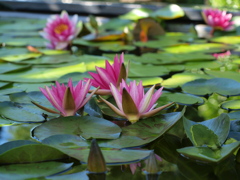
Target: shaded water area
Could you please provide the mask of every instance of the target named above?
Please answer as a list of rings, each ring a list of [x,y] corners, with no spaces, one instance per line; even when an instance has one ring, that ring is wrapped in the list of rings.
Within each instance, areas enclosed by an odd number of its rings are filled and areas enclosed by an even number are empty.
[[[146,161],[153,150],[156,155],[159,179],[177,180],[194,179],[205,180],[232,179],[239,179],[240,165],[240,135],[239,116],[240,104],[239,45],[240,41],[238,30],[228,32],[216,31],[213,36],[199,37],[196,31],[196,26],[199,21],[186,24],[176,23],[181,10],[172,15],[174,22],[163,18],[161,13],[156,13],[154,22],[150,17],[154,16],[150,10],[142,9],[136,13],[124,14],[115,18],[97,17],[99,36],[94,36],[95,30],[88,16],[79,16],[81,31],[68,50],[50,50],[45,48],[45,41],[38,33],[45,27],[47,14],[14,13],[19,17],[14,17],[12,12],[1,12],[0,23],[0,37],[2,45],[0,51],[0,179],[66,179],[71,180],[88,178],[86,169],[91,139],[96,139],[103,153],[107,166],[107,179],[147,179],[143,172],[148,168]],[[116,54],[120,55],[123,51],[125,64],[130,63],[127,82],[142,81],[146,91],[156,83],[156,88],[164,87],[163,93],[157,101],[156,108],[172,102],[176,103],[152,117],[144,118],[133,124],[115,113],[96,95],[85,105],[83,116],[60,117],[56,114],[50,113],[35,106],[32,101],[48,108],[55,109],[38,88],[53,85],[56,81],[66,84],[70,77],[75,85],[85,78],[92,78],[87,72],[95,72],[97,67],[105,68],[105,60],[109,60],[111,65]],[[144,22],[149,22],[153,29],[161,30],[161,34],[149,34],[149,40],[145,42],[139,41],[139,28],[142,22],[141,18],[147,18]],[[217,57],[212,54],[230,52],[225,56]],[[110,95],[103,97],[112,103],[116,104]]]

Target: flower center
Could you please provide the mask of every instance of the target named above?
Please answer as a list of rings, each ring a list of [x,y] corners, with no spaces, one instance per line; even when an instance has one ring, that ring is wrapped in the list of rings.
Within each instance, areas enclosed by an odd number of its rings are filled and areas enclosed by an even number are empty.
[[[68,26],[65,24],[60,24],[54,28],[54,32],[58,34],[60,34],[64,31],[68,29]]]

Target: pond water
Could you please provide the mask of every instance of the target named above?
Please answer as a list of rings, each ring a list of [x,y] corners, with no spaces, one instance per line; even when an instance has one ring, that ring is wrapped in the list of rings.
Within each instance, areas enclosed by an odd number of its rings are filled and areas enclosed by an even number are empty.
[[[87,161],[92,138],[97,140],[105,159],[107,166],[107,179],[147,179],[143,171],[149,168],[146,161],[153,150],[156,156],[159,179],[172,179],[176,180],[195,179],[205,180],[224,179],[240,179],[240,155],[239,151],[240,131],[239,115],[240,105],[239,45],[240,41],[237,31],[226,32],[216,31],[213,37],[199,38],[190,24],[186,34],[180,29],[173,32],[166,32],[168,20],[160,18],[162,23],[160,27],[158,22],[147,19],[144,23],[150,22],[150,26],[162,32],[158,35],[151,31],[148,42],[133,40],[139,36],[139,19],[148,17],[150,10],[140,10],[144,15],[139,17],[139,13],[126,14],[110,20],[104,19],[99,19],[99,37],[93,36],[94,30],[87,18],[80,18],[81,33],[74,41],[70,50],[50,50],[45,48],[45,40],[38,34],[46,25],[46,19],[1,17],[0,26],[1,45],[0,52],[0,123],[1,127],[0,136],[0,179],[66,179],[70,180],[81,179],[88,179],[87,172]],[[32,101],[48,108],[55,109],[38,88],[53,85],[55,81],[66,84],[70,77],[75,85],[84,78],[92,78],[87,72],[95,72],[97,67],[105,68],[105,59],[112,63],[115,55],[119,55],[124,52],[125,65],[130,60],[128,76],[128,82],[135,81],[142,81],[146,91],[156,83],[156,89],[164,85],[163,93],[157,101],[157,108],[171,102],[175,104],[161,111],[156,116],[141,119],[133,125],[112,111],[98,96],[94,96],[85,106],[83,116],[61,117],[43,110],[34,105]],[[114,103],[112,96],[103,96],[109,101]],[[221,57],[212,56],[216,53],[226,53]]]

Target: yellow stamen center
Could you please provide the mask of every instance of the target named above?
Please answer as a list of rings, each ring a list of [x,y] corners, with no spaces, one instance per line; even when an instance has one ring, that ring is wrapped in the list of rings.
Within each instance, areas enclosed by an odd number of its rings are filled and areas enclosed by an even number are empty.
[[[60,24],[54,28],[54,32],[58,34],[60,34],[64,31],[68,29],[68,25],[64,24]]]

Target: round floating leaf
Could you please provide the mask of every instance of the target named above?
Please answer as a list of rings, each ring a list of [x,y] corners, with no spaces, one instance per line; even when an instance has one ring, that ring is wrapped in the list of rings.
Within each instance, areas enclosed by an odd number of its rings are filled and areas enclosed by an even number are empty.
[[[136,123],[129,126],[125,127],[122,128],[122,133],[120,137],[120,138],[114,140],[102,142],[103,141],[98,141],[100,147],[106,147],[121,148],[134,147],[144,145],[153,141],[162,135],[174,125],[183,115],[185,111],[185,109],[184,108],[182,112],[177,112],[165,114],[141,120]]]
[[[192,159],[209,162],[219,162],[224,159],[228,157],[230,155],[240,146],[240,142],[234,142],[236,143],[226,144],[228,145],[223,145],[220,150],[216,151],[213,150],[207,147],[187,147],[179,149],[177,149],[177,151],[185,156],[190,158]]]
[[[66,154],[79,160],[86,163],[89,153],[90,141],[86,141],[81,138],[77,136],[71,135],[54,135],[47,138],[42,141],[43,143],[56,148],[60,150]],[[147,150],[126,150],[112,149],[108,148],[108,149],[103,148],[102,150],[105,160],[108,165],[114,165],[118,164],[118,165],[122,164],[131,163],[135,161],[139,161],[145,158],[149,155],[151,151]],[[100,147],[107,147],[105,146],[101,146],[101,141],[103,140],[98,140]]]
[[[146,77],[142,77],[140,78],[130,78],[129,77],[130,81],[136,80],[136,82],[138,82],[142,81],[143,86],[147,86],[157,84],[162,83],[163,79],[159,77],[150,77],[144,78]]]
[[[29,68],[30,66],[23,65],[19,65],[10,63],[0,63],[0,72],[1,74],[5,73],[9,72],[8,73],[13,71],[22,70],[26,68]]]
[[[119,16],[120,19],[122,19],[137,20],[143,18],[145,18],[149,16],[149,13],[153,12],[152,11],[152,10],[145,8],[136,8],[138,9],[134,9],[123,15]]]
[[[156,17],[168,20],[173,19],[179,18],[184,16],[185,13],[184,13],[183,9],[179,6],[175,4],[172,4],[168,5],[150,14],[151,17]]]
[[[53,85],[53,83],[15,83],[14,82],[13,87],[20,89],[21,89],[26,92],[39,91],[39,88],[42,87]]]
[[[116,44],[112,45],[104,45],[100,46],[100,47],[99,49],[103,51],[108,51],[117,52],[127,50],[127,51],[131,51],[135,49],[136,49],[136,47],[131,45],[123,45]]]
[[[26,53],[26,54],[10,55],[2,57],[0,59],[4,61],[13,62],[17,62],[28,59],[32,58],[36,58],[41,56],[43,54],[35,53]]]
[[[212,61],[205,61],[203,62],[189,62],[185,64],[183,65],[185,65],[185,69],[187,70],[202,69],[202,68],[205,69],[214,69],[219,68],[223,65],[222,63],[217,61],[218,62]]]
[[[228,96],[239,95],[240,93],[240,83],[234,80],[225,78],[215,78],[207,80],[205,79],[198,79],[187,83],[182,86],[183,91],[184,91],[191,94],[200,95],[204,95],[211,94],[215,92],[221,95]]]
[[[45,120],[43,116],[42,115],[43,111],[39,108],[33,105],[34,104],[18,103],[10,102],[4,101],[6,102],[0,102],[0,114],[5,117],[12,120],[16,121],[27,122],[41,122]]]
[[[163,48],[163,50],[169,53],[196,53],[194,52],[214,53],[219,51],[223,51],[221,50],[224,49],[226,50],[232,48],[232,47],[227,45],[216,43],[204,43],[200,44],[193,44],[187,45],[175,46],[171,47]]]
[[[74,61],[80,60],[78,59],[80,58],[69,54],[59,54],[61,55],[57,54],[59,55],[44,56],[38,57],[40,58],[32,59],[19,62],[22,64],[53,64],[68,63],[68,62],[71,63]]]
[[[159,49],[163,47],[177,45],[185,44],[183,43],[177,42],[173,40],[168,41],[156,40],[152,40],[150,41],[145,42],[137,41],[139,42],[134,42],[134,45],[141,47],[146,47]]]
[[[175,102],[182,105],[193,105],[191,104],[199,105],[204,103],[204,102],[203,98],[196,96],[188,94],[178,93],[163,92],[163,93],[159,99],[160,102],[161,100],[161,98],[165,97],[170,101]]]
[[[240,74],[238,72],[230,71],[222,71],[224,72],[218,71],[209,70],[205,71],[206,73],[207,74],[214,77],[219,78],[225,78],[232,79],[236,81],[240,82]]]
[[[11,83],[4,82],[0,82],[0,88],[1,88],[10,84]]]
[[[222,36],[218,37],[215,37],[210,39],[214,42],[217,42],[229,44],[239,44],[240,42],[239,36]]]
[[[90,139],[94,138],[99,139],[115,139],[119,137],[121,132],[121,128],[115,124],[107,120],[95,117],[91,117],[87,116],[79,117],[75,116],[73,117],[62,117],[54,119],[51,120],[35,128],[33,132],[33,135],[37,138],[41,140],[52,135],[61,134],[71,134],[81,136],[86,139]]]
[[[0,95],[7,95],[15,93],[23,92],[24,90],[20,88],[18,88],[12,87],[14,88],[8,88],[0,89]]]
[[[230,120],[239,120],[240,118],[240,111],[236,111],[234,112],[228,113],[228,115],[230,118]]]
[[[231,101],[227,101],[221,104],[221,108],[231,111],[229,110],[240,110],[240,100],[229,100]]]
[[[41,162],[41,163],[21,164],[17,164],[0,166],[0,179],[4,180],[8,180],[12,179],[17,180],[34,179],[39,177],[39,178],[56,174],[57,173],[59,173],[68,169],[72,166],[73,163],[50,162]]]
[[[0,159],[1,164],[13,164],[30,163],[48,161],[63,159],[69,157],[57,149],[53,147],[46,145],[37,143],[27,144],[24,140],[23,145],[19,145],[20,144],[18,140],[19,146],[16,146],[11,149],[7,147],[12,145],[11,144],[11,143],[15,143],[17,141],[12,141],[8,143],[8,146],[4,146],[4,148],[6,148],[5,152],[1,152],[3,151],[1,147],[0,146],[1,150]]]
[[[131,67],[129,73],[129,77],[144,77],[159,76],[168,74],[170,71],[167,69],[161,66],[144,65],[140,64],[131,63]]]
[[[123,30],[124,28],[125,27],[133,23],[131,20],[126,19],[114,18],[110,18],[112,19],[108,19],[110,20],[100,26],[99,28],[103,30],[107,30],[105,29],[110,30],[108,29],[113,30]]]
[[[163,81],[162,86],[164,86],[166,88],[175,88],[179,87],[184,84],[188,82],[192,81],[196,79],[202,79],[200,78],[210,79],[211,77],[207,75],[203,74],[192,73],[184,72],[185,73],[181,73],[173,75],[172,77]]]
[[[72,65],[61,67],[49,69],[38,68],[34,68],[30,70],[26,71],[13,73],[5,74],[0,74],[0,80],[12,82],[30,82],[34,83],[43,82],[55,81],[58,78],[68,73],[75,72],[84,72],[86,71],[86,67],[84,63],[79,63],[81,64]]]
[[[7,37],[9,38],[5,38],[1,41],[3,42],[8,46],[25,46],[30,45],[36,47],[45,47],[45,44],[44,43],[46,40],[40,37],[39,38],[35,37],[29,37],[19,38],[13,37],[15,38]]]

